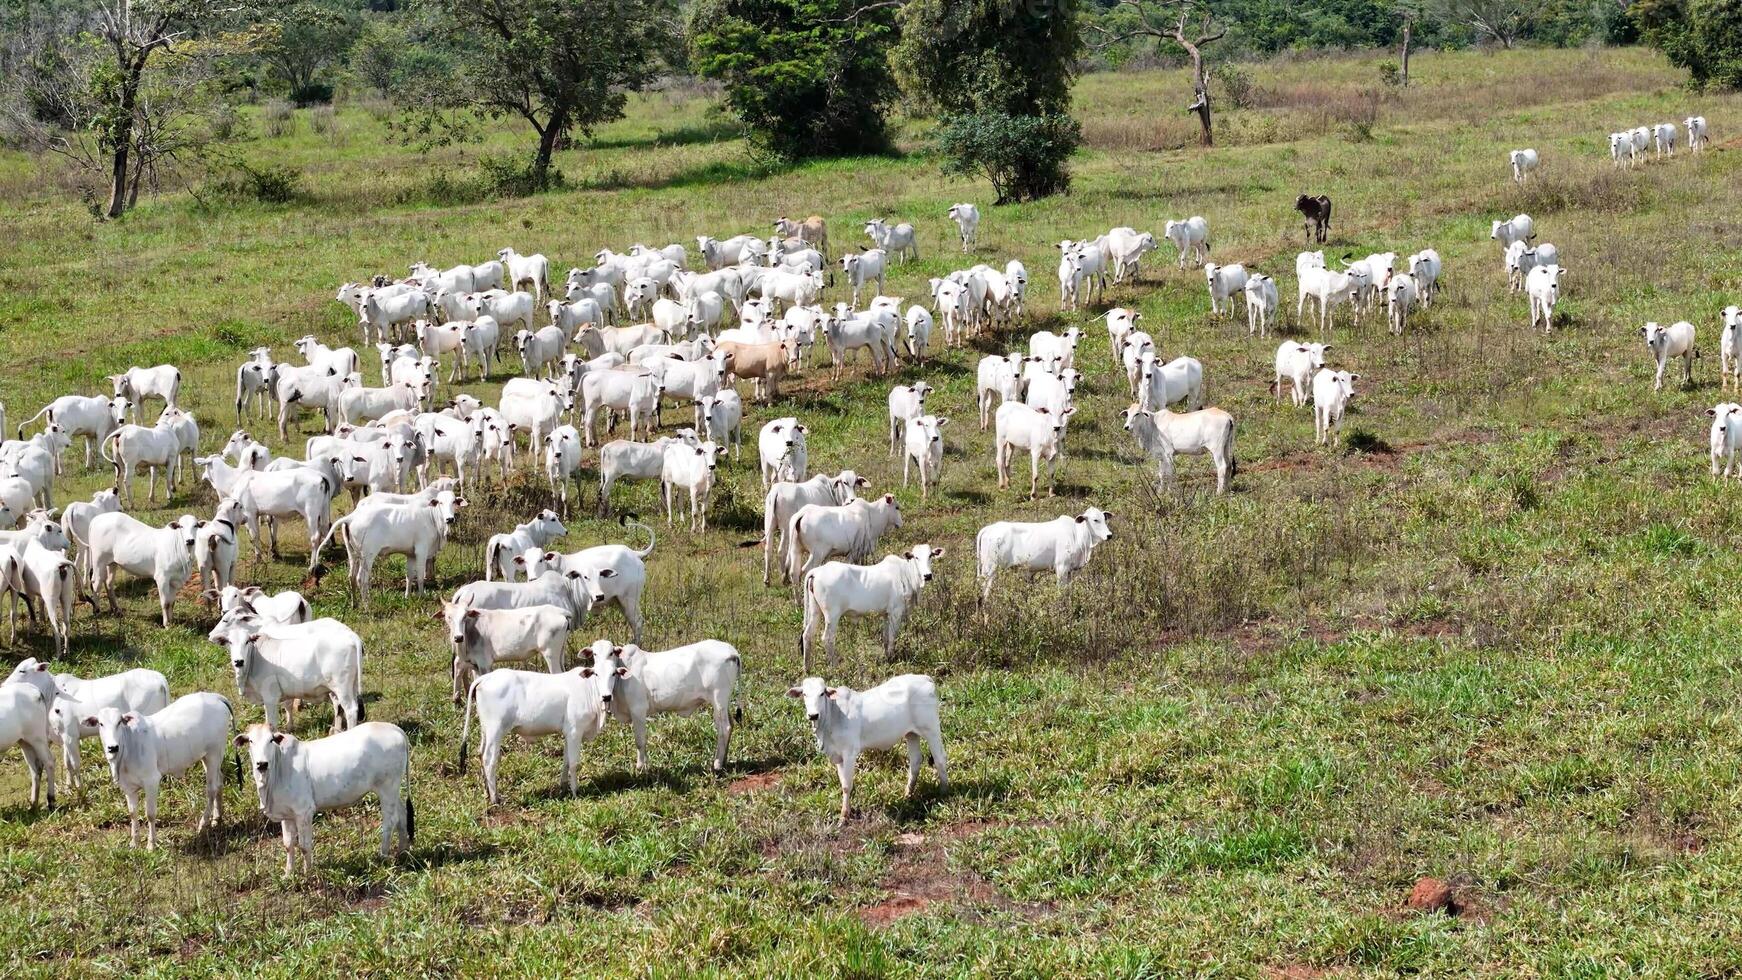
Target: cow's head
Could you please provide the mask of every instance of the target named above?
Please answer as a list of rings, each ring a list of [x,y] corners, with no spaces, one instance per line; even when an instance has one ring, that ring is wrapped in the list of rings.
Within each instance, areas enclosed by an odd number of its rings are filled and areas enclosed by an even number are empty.
[[[822,721],[824,710],[837,695],[838,689],[826,686],[820,677],[809,677],[802,680],[799,685],[789,689],[787,695],[792,698],[803,700],[807,717],[814,725]]]

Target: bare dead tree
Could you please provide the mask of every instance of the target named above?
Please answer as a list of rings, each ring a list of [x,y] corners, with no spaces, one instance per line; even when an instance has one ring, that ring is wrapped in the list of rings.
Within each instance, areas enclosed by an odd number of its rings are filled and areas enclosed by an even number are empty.
[[[1098,26],[1094,29],[1104,39],[1094,46],[1102,48],[1140,37],[1150,37],[1175,43],[1187,54],[1191,62],[1195,100],[1184,109],[1197,115],[1201,124],[1203,146],[1213,146],[1212,113],[1207,74],[1202,49],[1225,36],[1227,27],[1218,25],[1209,0],[1119,0],[1118,6],[1129,9],[1135,16],[1135,25],[1111,30]]]

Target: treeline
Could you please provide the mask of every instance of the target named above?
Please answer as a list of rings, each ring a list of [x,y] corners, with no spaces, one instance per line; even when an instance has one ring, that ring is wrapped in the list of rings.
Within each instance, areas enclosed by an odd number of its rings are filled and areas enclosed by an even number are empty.
[[[1205,144],[1213,140],[1211,64],[1292,51],[1458,47],[1650,42],[1688,70],[1693,84],[1742,84],[1742,0],[0,0],[0,140],[67,159],[91,191],[94,212],[115,218],[173,171],[225,159],[223,148],[252,135],[237,107],[248,102],[313,107],[346,98],[370,101],[390,115],[397,138],[422,148],[475,137],[483,119],[514,119],[531,129],[532,149],[520,160],[491,162],[493,182],[507,192],[532,192],[560,183],[553,154],[622,114],[627,93],[665,75],[699,75],[722,82],[726,107],[743,125],[756,152],[784,160],[887,150],[895,110],[936,115],[933,140],[947,169],[987,178],[1003,201],[1043,196],[1068,186],[1066,162],[1079,137],[1069,111],[1071,81],[1085,69],[1188,65]],[[272,175],[242,168],[242,178],[258,183]],[[263,185],[282,196],[292,191],[268,178]]]

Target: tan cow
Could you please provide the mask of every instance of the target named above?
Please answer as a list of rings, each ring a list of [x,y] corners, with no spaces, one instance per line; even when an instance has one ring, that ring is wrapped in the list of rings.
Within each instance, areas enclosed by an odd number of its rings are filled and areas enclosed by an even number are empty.
[[[774,223],[775,233],[787,237],[796,237],[819,251],[826,261],[829,255],[828,236],[825,219],[818,215],[811,215],[802,222],[797,222],[783,216]]]
[[[715,349],[715,355],[729,358],[731,376],[738,378],[750,378],[756,381],[757,396],[765,402],[772,402],[777,396],[778,381],[788,373],[792,341],[755,344],[727,341],[718,344]]]

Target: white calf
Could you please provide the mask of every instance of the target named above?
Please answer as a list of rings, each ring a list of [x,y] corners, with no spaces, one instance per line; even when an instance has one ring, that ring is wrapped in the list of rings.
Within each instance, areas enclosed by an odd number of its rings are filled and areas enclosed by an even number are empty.
[[[1054,416],[1047,408],[1034,408],[1015,402],[1007,402],[998,408],[995,420],[995,459],[1000,488],[1010,488],[1010,460],[1015,450],[1027,450],[1031,458],[1031,499],[1036,497],[1039,465],[1042,459],[1047,460],[1049,475],[1049,496],[1053,495],[1056,482],[1056,459],[1062,447],[1062,441],[1068,417],[1076,411],[1074,407]]]
[[[892,457],[897,449],[898,440],[908,420],[924,414],[925,400],[933,389],[928,382],[918,381],[911,385],[897,385],[888,394],[889,442],[889,453]]]
[[[989,598],[996,574],[1003,568],[1033,573],[1053,571],[1059,587],[1068,587],[1077,573],[1087,565],[1095,548],[1111,538],[1113,532],[1108,523],[1113,514],[1090,506],[1078,516],[1065,515],[1046,522],[997,522],[982,527],[976,535],[975,543],[981,603]]]
[[[542,659],[551,675],[562,672],[571,626],[567,609],[553,605],[541,605],[515,609],[479,609],[449,610],[444,602],[444,618],[456,624],[450,635],[454,651],[452,696],[455,704],[461,704],[472,680],[491,672],[497,663],[522,663],[536,656]]]
[[[1292,382],[1292,398],[1294,407],[1304,406],[1307,402],[1311,380],[1315,372],[1324,366],[1325,354],[1331,350],[1331,345],[1320,343],[1300,343],[1285,341],[1278,348],[1275,358],[1275,378],[1270,387],[1277,401],[1282,399],[1282,382],[1286,378]]]
[[[1208,261],[1203,268],[1206,278],[1212,306],[1212,316],[1225,312],[1233,313],[1233,297],[1241,293],[1245,288],[1249,279],[1246,269],[1241,264],[1219,265]]]
[[[489,538],[485,549],[484,582],[493,581],[493,573],[499,572],[503,581],[515,580],[514,560],[530,548],[544,548],[552,541],[565,535],[567,531],[557,514],[550,510],[542,510],[530,521],[517,525],[511,532],[495,534]]]
[[[608,706],[620,678],[615,671],[597,671],[592,667],[582,667],[555,675],[516,670],[496,670],[475,679],[468,691],[457,767],[463,772],[472,714],[476,712],[481,732],[480,754],[488,803],[499,803],[497,772],[506,735],[517,734],[525,740],[561,733],[564,740],[564,772],[570,794],[578,790],[577,770],[581,745],[597,737],[606,724]]]
[[[939,481],[944,451],[941,435],[943,427],[948,425],[950,419],[934,415],[922,415],[906,420],[905,449],[903,464],[903,487],[907,486],[909,466],[910,462],[917,467],[923,502],[929,495],[929,487]]]
[[[663,498],[669,526],[674,520],[674,513],[681,510],[681,502],[674,507],[674,498],[678,490],[687,491],[689,499],[689,517],[691,532],[704,532],[707,527],[707,515],[719,452],[718,446],[711,441],[704,441],[698,447],[680,443],[667,445],[663,457],[661,478]]]
[[[229,700],[213,693],[195,693],[184,696],[151,715],[107,706],[80,720],[83,725],[97,729],[113,777],[126,799],[129,811],[131,844],[137,847],[139,799],[143,795],[147,829],[147,850],[157,848],[156,822],[157,803],[162,777],[178,775],[190,769],[195,762],[203,762],[205,773],[205,804],[195,832],[221,824],[222,767],[233,724],[233,712]]]
[[[107,376],[113,387],[115,396],[127,399],[136,417],[141,414],[144,398],[158,398],[164,400],[167,408],[176,408],[181,380],[181,372],[172,365],[165,364],[149,368],[131,367],[123,374]]]
[[[793,515],[806,505],[827,506],[845,505],[854,499],[858,490],[869,485],[869,481],[850,470],[845,470],[833,477],[821,473],[803,482],[783,481],[774,483],[765,495],[764,518],[764,585],[770,584],[772,557],[775,553],[785,554],[784,535]],[[783,574],[786,567],[783,559]]]
[[[120,612],[115,596],[113,568],[117,566],[133,575],[152,578],[158,591],[163,626],[168,627],[175,596],[193,575],[195,568],[192,552],[198,521],[189,514],[161,528],[153,528],[126,514],[117,512],[98,515],[91,520],[88,543],[93,592],[107,591],[111,612],[118,616]]]
[[[1248,279],[1244,288],[1249,335],[1256,333],[1261,337],[1268,336],[1269,322],[1279,306],[1279,296],[1275,280],[1268,275],[1254,274]]]
[[[325,697],[333,703],[333,733],[356,726],[365,720],[362,696],[362,642],[355,632],[336,619],[326,618],[305,623],[232,627],[222,644],[228,648],[238,693],[246,700],[263,706],[268,725],[278,728],[278,707],[282,701]]]
[[[167,679],[156,670],[134,669],[114,675],[86,680],[69,673],[54,675],[62,695],[54,700],[48,723],[51,737],[60,743],[69,789],[82,794],[80,741],[84,738],[98,736],[99,728],[83,723],[105,707],[151,715],[170,704],[171,696]]]
[[[1683,361],[1684,385],[1692,385],[1692,365],[1697,353],[1695,346],[1695,328],[1690,322],[1682,321],[1664,327],[1654,321],[1646,323],[1641,330],[1645,345],[1652,355],[1656,365],[1654,391],[1662,390],[1663,384],[1663,375],[1666,365],[1671,359],[1680,357]]]
[[[1168,220],[1164,228],[1164,235],[1178,250],[1177,268],[1183,270],[1189,261],[1194,264],[1200,264],[1207,259],[1210,247],[1208,223],[1200,216],[1193,216],[1182,221]]]
[[[894,660],[896,639],[903,621],[917,599],[922,586],[932,578],[931,561],[944,557],[945,551],[920,543],[901,556],[889,555],[876,565],[866,566],[831,561],[807,572],[801,584],[805,611],[801,647],[805,671],[810,671],[812,639],[820,625],[829,665],[839,664],[834,642],[842,619],[883,616],[885,659]]]
[[[808,477],[808,461],[807,428],[794,417],[783,417],[766,423],[759,432],[758,443],[762,484],[765,488],[774,481],[800,482]]]
[[[1133,405],[1125,411],[1125,428],[1132,434],[1145,454],[1158,461],[1158,483],[1164,491],[1172,481],[1174,461],[1176,454],[1211,455],[1217,474],[1217,492],[1226,494],[1228,481],[1238,472],[1234,449],[1235,424],[1231,415],[1217,407],[1176,415],[1164,408],[1153,412]]]
[[[248,751],[252,766],[252,776],[264,817],[280,822],[288,876],[295,873],[295,856],[300,852],[305,873],[314,868],[313,819],[318,812],[350,806],[372,793],[378,798],[382,819],[380,853],[385,858],[411,846],[415,831],[414,804],[409,796],[400,797],[410,764],[409,740],[399,726],[377,722],[364,724],[343,733],[306,742],[266,725],[252,725],[234,740],[236,748]]]
[[[888,749],[906,742],[909,764],[905,795],[912,797],[923,759],[920,743],[923,739],[937,773],[940,793],[948,788],[947,762],[942,741],[938,702],[934,682],[926,675],[901,675],[863,692],[844,687],[828,688],[819,677],[808,677],[787,692],[790,697],[803,699],[820,752],[835,766],[842,790],[841,821],[844,825],[851,812],[850,801],[858,756],[867,750]]]
[[[716,640],[707,640],[663,651],[644,651],[637,646],[619,647],[605,639],[593,643],[594,667],[602,672],[608,669],[619,676],[615,695],[606,707],[614,718],[631,726],[636,746],[636,767],[639,771],[647,766],[646,736],[647,718],[662,714],[674,714],[685,718],[701,708],[711,711],[717,739],[712,766],[716,774],[724,771],[733,724],[732,701],[742,669],[739,653],[731,644]]]
[[[964,254],[969,252],[976,236],[980,220],[980,212],[975,205],[968,203],[958,203],[951,206],[948,212],[948,217],[957,224]]]
[[[1513,180],[1518,183],[1523,183],[1529,174],[1537,168],[1539,161],[1539,157],[1537,151],[1533,149],[1520,149],[1509,152],[1509,160],[1512,170]]]
[[[1540,319],[1546,333],[1552,330],[1555,307],[1558,303],[1561,279],[1565,273],[1559,265],[1543,265],[1532,269],[1526,281],[1526,290],[1531,312],[1531,328],[1535,327]]]
[[[1721,375],[1722,387],[1727,390],[1733,384],[1742,390],[1742,307],[1731,305],[1721,311]]]
[[[785,552],[784,582],[799,582],[812,570],[831,558],[842,556],[850,562],[865,561],[887,531],[903,527],[902,514],[893,494],[886,494],[876,500],[854,499],[839,505],[807,505],[795,511],[786,526],[784,542]]]
[[[1710,463],[1711,475],[1715,478],[1720,476],[1720,461],[1722,460],[1722,476],[1727,478],[1735,475],[1742,478],[1742,467],[1737,466],[1738,451],[1742,449],[1742,406],[1732,402],[1724,402],[1707,411],[1707,415],[1713,418],[1710,434]]]
[[[1339,427],[1348,403],[1355,395],[1353,383],[1361,378],[1359,374],[1322,368],[1314,376],[1312,386],[1315,421],[1315,440],[1318,445],[1328,444],[1332,427]]]

